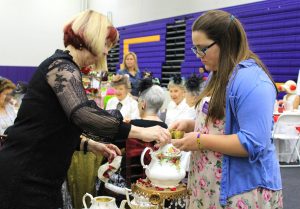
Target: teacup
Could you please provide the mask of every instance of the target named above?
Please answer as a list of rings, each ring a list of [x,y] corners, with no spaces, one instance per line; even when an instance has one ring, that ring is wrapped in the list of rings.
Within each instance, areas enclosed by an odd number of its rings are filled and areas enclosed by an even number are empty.
[[[112,199],[113,198],[105,197],[96,197],[95,200],[97,202],[110,202]]]
[[[172,129],[174,130],[170,130],[171,135],[172,139],[179,139],[183,138],[185,132],[184,131],[176,130]]]

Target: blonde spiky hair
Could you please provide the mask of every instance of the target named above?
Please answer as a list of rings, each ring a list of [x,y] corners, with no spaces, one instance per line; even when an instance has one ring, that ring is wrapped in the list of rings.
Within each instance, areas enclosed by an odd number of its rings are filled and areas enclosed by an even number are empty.
[[[113,38],[115,40],[110,40],[113,44],[107,48],[112,48],[115,43],[117,42],[118,38],[118,33],[116,29],[112,25],[109,21],[107,17],[95,11],[91,10],[87,10],[80,13],[72,19],[65,25],[64,30],[64,42],[65,46],[69,45],[73,45],[77,49],[83,47],[90,51],[93,54],[98,57],[98,61],[95,65],[98,71],[107,71],[107,64],[106,57],[103,53],[105,48],[106,39],[111,38],[107,35],[111,35],[110,30],[114,30],[115,32]]]

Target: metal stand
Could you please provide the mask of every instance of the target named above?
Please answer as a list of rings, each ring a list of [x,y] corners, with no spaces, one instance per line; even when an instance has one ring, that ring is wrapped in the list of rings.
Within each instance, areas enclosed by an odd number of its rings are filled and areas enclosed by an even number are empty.
[[[132,188],[132,193],[135,193],[144,197],[149,198],[150,203],[154,205],[158,205],[158,208],[163,209],[165,200],[177,200],[181,199],[179,203],[175,202],[175,208],[177,208],[177,203],[179,207],[180,205],[181,207],[181,203],[184,204],[184,200],[188,195],[188,191],[186,185],[181,183],[175,188],[170,188],[164,189],[138,182],[139,183],[133,184],[132,183],[131,190]]]

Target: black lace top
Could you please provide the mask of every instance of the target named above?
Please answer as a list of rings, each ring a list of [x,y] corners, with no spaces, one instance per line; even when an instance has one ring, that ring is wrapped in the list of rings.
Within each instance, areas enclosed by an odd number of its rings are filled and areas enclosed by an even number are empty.
[[[96,103],[88,100],[82,85],[80,72],[78,67],[73,61],[71,56],[65,51],[57,50],[54,55],[45,60],[37,69],[31,80],[26,94],[23,100],[16,119],[14,125],[7,130],[8,137],[6,142],[0,152],[0,209],[16,209],[21,208],[36,209],[34,208],[52,209],[59,208],[61,197],[60,189],[65,177],[74,151],[80,142],[80,136],[83,130],[94,135],[107,138],[127,138],[130,130],[130,125],[123,123],[121,114],[117,111],[115,116],[97,107]]]

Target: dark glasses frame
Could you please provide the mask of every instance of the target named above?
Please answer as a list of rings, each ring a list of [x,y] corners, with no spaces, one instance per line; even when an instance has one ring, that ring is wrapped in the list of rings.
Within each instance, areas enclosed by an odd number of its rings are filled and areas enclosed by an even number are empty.
[[[201,49],[200,50],[199,52],[199,48],[198,50],[197,46],[193,46],[191,49],[195,55],[197,55],[201,58],[205,56],[206,55],[206,51],[214,45],[217,43],[215,42],[211,43],[213,44],[208,45],[208,46]]]

